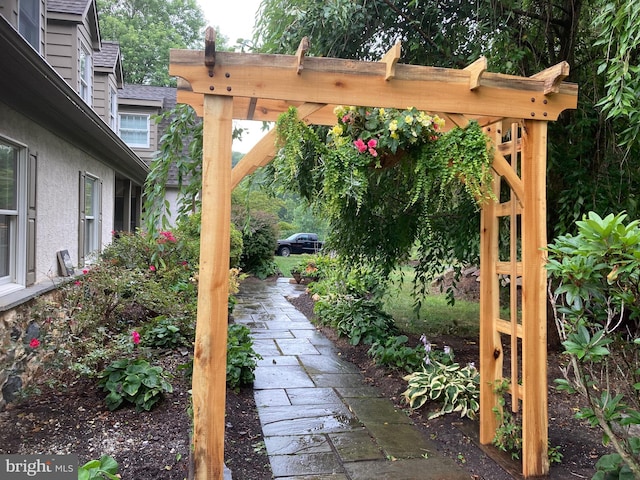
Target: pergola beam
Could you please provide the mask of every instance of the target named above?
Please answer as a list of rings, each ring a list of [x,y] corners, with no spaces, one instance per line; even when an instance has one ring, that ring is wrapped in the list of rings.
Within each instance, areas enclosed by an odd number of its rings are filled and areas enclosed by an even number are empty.
[[[217,52],[213,78],[209,76],[201,52],[188,50],[171,50],[170,74],[186,79],[195,93],[228,96],[329,104],[359,105],[392,108],[405,108],[410,105],[420,110],[450,112],[479,116],[510,117],[533,119],[555,120],[562,111],[576,106],[577,86],[561,83],[556,94],[545,95],[546,79],[526,78],[486,72],[481,75],[478,87],[471,91],[469,71],[401,64],[395,65],[395,77],[385,82],[386,64],[381,62],[367,62],[321,57],[305,58],[304,69],[297,75],[295,57],[288,55],[252,55],[230,52]]]

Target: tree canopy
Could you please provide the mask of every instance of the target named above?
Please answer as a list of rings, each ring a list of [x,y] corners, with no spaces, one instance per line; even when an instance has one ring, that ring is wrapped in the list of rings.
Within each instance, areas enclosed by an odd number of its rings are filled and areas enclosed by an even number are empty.
[[[159,86],[169,86],[176,83],[168,74],[169,52],[170,48],[198,48],[202,42],[205,23],[203,12],[195,0],[97,0],[102,38],[119,41],[121,49],[125,82],[132,84],[143,84]]]
[[[565,60],[571,67],[570,81],[580,84],[579,110],[565,113],[549,126],[548,217],[550,235],[561,234],[573,229],[574,222],[589,210],[602,212],[626,210],[632,218],[639,215],[637,200],[640,172],[637,156],[640,124],[638,46],[640,39],[640,26],[633,20],[640,6],[639,1],[575,0],[552,1],[547,0],[494,2],[486,0],[472,2],[457,0],[429,1],[409,0],[334,0],[323,2],[309,0],[263,0],[254,40],[261,51],[272,53],[294,53],[301,38],[308,35],[311,55],[376,60],[397,40],[402,41],[403,53],[399,62],[456,68],[466,66],[481,55],[487,56],[490,70],[528,76]]]

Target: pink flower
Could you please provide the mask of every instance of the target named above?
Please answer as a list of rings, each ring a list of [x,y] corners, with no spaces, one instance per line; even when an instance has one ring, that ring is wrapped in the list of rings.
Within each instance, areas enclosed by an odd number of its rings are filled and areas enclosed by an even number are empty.
[[[176,242],[176,240],[171,231],[161,231],[160,234],[162,238],[159,241],[162,243],[166,241],[172,242]]]
[[[155,265],[150,265],[149,268],[150,271],[155,272],[156,270],[156,269]]]
[[[82,273],[86,275],[89,271],[88,269],[84,269],[83,268]]]
[[[355,146],[358,150],[361,153],[365,153],[363,152],[367,151],[367,146],[361,138],[359,138],[359,139],[353,142]]]
[[[40,343],[38,339],[34,338],[32,338],[29,344],[30,347],[34,349],[38,347],[39,347]]]
[[[373,138],[367,142],[367,146],[370,148],[375,148],[377,145],[377,140]]]
[[[352,120],[351,119],[350,115],[347,114],[342,117],[342,122],[344,123],[348,123]]]
[[[131,334],[133,343],[137,345],[140,341],[140,335],[137,331],[133,330]]]
[[[373,148],[369,148],[368,150],[369,154],[373,156],[373,157],[377,157],[377,151]]]
[[[73,283],[77,286],[80,286],[82,283],[78,280],[77,280]]]

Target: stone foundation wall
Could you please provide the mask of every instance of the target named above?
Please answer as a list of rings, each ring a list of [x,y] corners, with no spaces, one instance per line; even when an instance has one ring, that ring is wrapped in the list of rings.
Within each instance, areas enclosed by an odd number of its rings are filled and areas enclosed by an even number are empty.
[[[39,342],[42,335],[42,326],[33,318],[31,313],[34,305],[38,300],[32,300],[11,310],[0,312],[0,411],[4,410],[7,404],[19,398],[20,392],[31,384],[40,372],[44,358],[46,354],[41,344],[35,346],[36,341]],[[52,298],[57,294],[53,290],[39,298]]]

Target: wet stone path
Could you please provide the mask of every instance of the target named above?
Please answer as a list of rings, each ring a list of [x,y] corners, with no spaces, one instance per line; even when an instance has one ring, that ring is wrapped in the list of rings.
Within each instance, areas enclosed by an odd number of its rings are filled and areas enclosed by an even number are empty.
[[[341,359],[331,341],[318,332],[308,319],[287,301],[286,297],[302,294],[304,287],[289,283],[288,279],[280,279],[276,282],[247,281],[243,283],[234,312],[235,322],[245,324],[251,329],[255,349],[263,358],[258,364],[254,386],[255,398],[274,479],[283,480],[362,480],[383,479],[406,480],[414,479],[439,480],[469,479],[470,475],[462,470],[453,461],[438,454],[434,446],[421,435],[404,412],[397,409],[374,388],[365,384],[362,376],[355,366]]]

